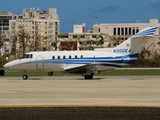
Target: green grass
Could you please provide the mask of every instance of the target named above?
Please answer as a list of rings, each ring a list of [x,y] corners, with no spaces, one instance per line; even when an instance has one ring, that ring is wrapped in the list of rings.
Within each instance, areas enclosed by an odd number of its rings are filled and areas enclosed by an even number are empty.
[[[104,72],[97,74],[94,75],[99,76],[134,76],[138,75],[136,76],[142,75],[140,76],[145,75],[154,75],[152,76],[156,75],[160,75],[160,70],[113,70],[105,72]],[[26,73],[28,74],[26,75],[31,76],[48,76],[47,72],[45,71],[31,71]],[[5,72],[5,76],[21,76],[25,73],[22,72]],[[65,75],[65,73],[59,72],[54,72],[54,76],[65,76]],[[68,76],[75,76],[75,74],[70,74],[66,74]],[[77,75],[79,76],[79,74],[76,74]]]
[[[31,76],[48,76],[48,75],[47,71],[30,71],[26,73],[28,74],[26,75]],[[5,76],[21,76],[25,73],[22,71],[20,72],[5,72]],[[54,76],[61,76],[66,75],[64,73],[60,72],[54,72]]]

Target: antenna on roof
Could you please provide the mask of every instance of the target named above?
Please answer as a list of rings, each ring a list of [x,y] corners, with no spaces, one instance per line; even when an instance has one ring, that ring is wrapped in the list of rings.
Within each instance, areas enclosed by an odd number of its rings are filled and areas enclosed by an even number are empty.
[[[138,20],[137,18],[137,22],[138,24]]]
[[[98,17],[95,17],[95,24],[98,24]]]

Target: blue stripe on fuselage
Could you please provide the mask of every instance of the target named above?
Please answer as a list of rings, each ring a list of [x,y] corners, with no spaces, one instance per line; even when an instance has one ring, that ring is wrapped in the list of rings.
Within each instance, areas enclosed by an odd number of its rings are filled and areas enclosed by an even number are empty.
[[[137,60],[123,60],[126,58],[131,58],[129,59],[134,58],[135,58],[139,55],[137,54],[134,54],[130,55],[119,56],[107,57],[103,56],[105,57],[94,57],[78,58],[74,58],[68,59],[70,58],[62,59],[64,58],[60,59],[49,59],[39,60],[36,62],[40,63],[44,62],[45,63],[62,64],[89,64],[94,62],[98,62],[103,64],[104,62],[104,64],[107,63],[120,63],[124,64],[122,63],[127,63],[127,64],[135,62]]]

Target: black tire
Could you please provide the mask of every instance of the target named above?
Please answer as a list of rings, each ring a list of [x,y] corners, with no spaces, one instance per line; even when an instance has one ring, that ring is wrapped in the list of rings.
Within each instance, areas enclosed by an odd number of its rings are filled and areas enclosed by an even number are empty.
[[[90,75],[90,79],[93,79],[93,75]]]
[[[93,75],[85,75],[84,78],[87,79],[93,79]]]
[[[88,75],[84,75],[84,78],[87,79],[88,79]]]
[[[48,76],[53,76],[53,71],[49,72],[48,71]]]
[[[28,76],[26,75],[24,75],[22,76],[23,80],[27,80],[28,78]]]

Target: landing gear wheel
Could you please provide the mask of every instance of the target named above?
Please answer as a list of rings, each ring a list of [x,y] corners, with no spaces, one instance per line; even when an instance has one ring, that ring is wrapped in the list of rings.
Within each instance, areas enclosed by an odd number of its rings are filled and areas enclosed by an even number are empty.
[[[84,78],[87,79],[93,79],[93,75],[92,74],[90,75],[85,75]]]
[[[22,76],[23,80],[27,80],[28,78],[28,76],[26,75],[24,75]]]
[[[93,79],[93,75],[90,75],[90,79]]]
[[[84,78],[87,79],[88,79],[88,75],[85,75]]]
[[[48,72],[48,76],[53,76],[53,71],[49,71],[51,72]]]

